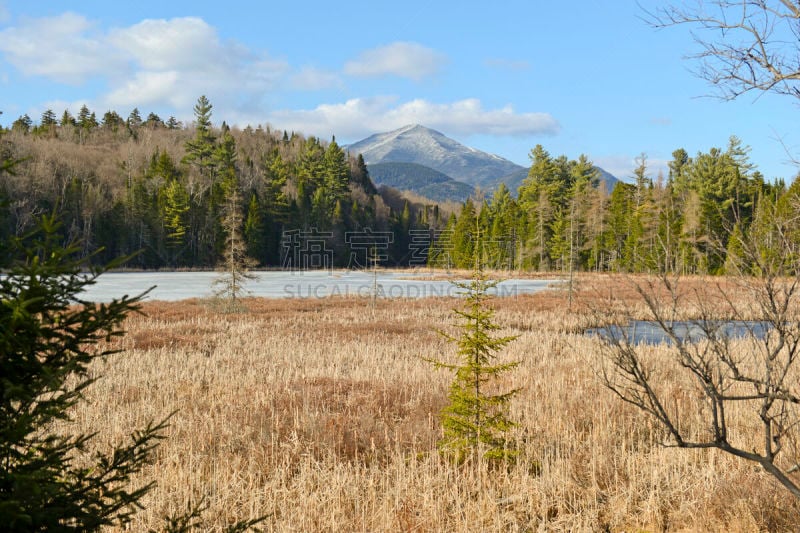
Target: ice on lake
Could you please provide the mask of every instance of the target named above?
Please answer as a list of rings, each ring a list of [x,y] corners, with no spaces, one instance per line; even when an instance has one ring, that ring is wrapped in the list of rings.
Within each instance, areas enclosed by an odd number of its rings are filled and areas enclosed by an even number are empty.
[[[458,296],[461,290],[447,280],[431,280],[425,278],[426,274],[387,272],[378,272],[375,279],[370,271],[324,271],[276,271],[252,272],[257,279],[246,282],[245,287],[248,296],[272,298],[322,298],[332,296],[373,296],[376,280],[378,296],[390,298],[412,298],[446,296]],[[174,301],[191,298],[204,298],[214,296],[213,282],[221,276],[221,272],[110,272],[102,275],[80,297],[89,301],[106,302],[124,295],[137,295],[154,286],[146,299],[155,300]],[[508,279],[501,282],[492,292],[499,296],[513,296],[538,292],[553,287],[559,280]]]

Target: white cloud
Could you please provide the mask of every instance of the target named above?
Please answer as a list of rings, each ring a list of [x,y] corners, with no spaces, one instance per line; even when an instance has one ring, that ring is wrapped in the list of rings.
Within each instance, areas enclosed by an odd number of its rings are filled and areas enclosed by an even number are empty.
[[[264,101],[273,91],[339,89],[344,87],[341,74],[309,66],[294,70],[284,61],[247,48],[238,43],[221,39],[216,29],[199,18],[148,19],[127,27],[99,30],[93,22],[80,15],[66,13],[55,17],[18,20],[15,26],[0,30],[0,51],[8,62],[26,75],[40,76],[63,83],[86,84],[90,78],[100,78],[105,84],[103,92],[86,104],[99,112],[112,108],[123,114],[134,107],[164,111],[165,106],[174,109],[179,118],[187,118],[198,95],[206,94],[220,113],[215,117],[240,125],[268,121],[276,127],[323,136],[358,137],[418,122],[453,135],[467,136],[475,134],[501,136],[554,135],[560,130],[557,121],[548,113],[520,113],[510,106],[486,110],[479,99],[468,99],[447,103],[436,103],[421,99],[401,101],[393,97],[355,98],[342,103],[321,104],[312,109],[264,112]],[[355,76],[397,75],[417,80],[437,73],[447,60],[442,54],[416,43],[397,42],[365,52],[344,66],[344,73]]]
[[[166,103],[180,109],[188,109],[200,94],[206,94],[215,102],[224,106],[234,106],[237,101],[250,99],[274,87],[289,69],[286,63],[253,53],[237,43],[220,41],[215,29],[200,18],[187,17],[167,20],[145,20],[131,27],[112,31],[109,36],[109,42],[127,54],[134,66],[135,73],[115,86],[105,99],[109,106]]]
[[[65,13],[59,16],[36,19],[22,19],[20,26],[0,30],[0,51],[4,52],[7,60],[24,74],[45,76],[63,83],[78,84],[85,82],[87,78],[101,74],[115,74],[123,65],[119,51],[108,46],[104,35],[93,32],[93,26],[85,17],[72,13]]]
[[[285,62],[254,53],[234,42],[222,42],[214,28],[201,19],[193,17],[154,20],[148,19],[126,28],[117,28],[102,32],[95,31],[93,24],[81,15],[66,13],[57,17],[23,20],[18,26],[0,31],[0,48],[8,61],[24,74],[42,76],[60,82],[80,85],[93,76],[104,76],[109,86],[108,93],[97,98],[96,105],[103,107],[161,105],[170,105],[180,109],[189,109],[199,95],[204,94],[224,107],[234,107],[241,101],[253,100],[274,87],[287,75],[289,68]]]
[[[349,75],[360,77],[374,77],[386,75],[393,75],[418,80],[436,74],[446,61],[445,56],[431,49],[414,42],[395,42],[390,44],[363,52],[357,59],[347,62],[344,67],[344,72]]]
[[[158,71],[170,69],[187,70],[196,70],[221,63],[226,64],[235,59],[236,51],[221,45],[215,30],[201,19],[193,17],[170,19],[148,19],[130,27],[111,31],[108,40],[115,47],[128,53],[141,69]]]
[[[285,110],[272,113],[269,121],[278,128],[296,130],[327,137],[334,134],[343,138],[359,138],[378,131],[388,131],[408,124],[419,123],[453,135],[467,136],[475,134],[508,136],[555,135],[560,129],[558,122],[548,113],[518,113],[510,106],[486,111],[478,99],[467,99],[451,103],[439,104],[419,99],[397,104],[396,98],[386,97],[353,99],[337,104],[323,104],[312,110]]]
[[[132,107],[150,105],[161,103],[168,103],[173,106],[180,107],[186,103],[182,97],[182,93],[179,89],[179,75],[177,71],[172,70],[159,72],[145,71],[138,72],[130,79],[119,85],[102,99],[111,107],[124,106]]]

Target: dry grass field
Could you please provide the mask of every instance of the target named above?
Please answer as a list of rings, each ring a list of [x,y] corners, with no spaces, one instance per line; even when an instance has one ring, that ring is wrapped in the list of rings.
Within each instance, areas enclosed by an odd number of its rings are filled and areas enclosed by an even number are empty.
[[[594,374],[601,358],[595,341],[579,333],[593,322],[588,309],[632,300],[633,292],[610,276],[579,276],[576,303],[570,311],[565,290],[494,300],[501,334],[520,335],[501,357],[523,362],[505,377],[504,387],[521,387],[510,412],[520,426],[513,434],[521,450],[519,463],[506,470],[478,472],[446,464],[437,456],[438,418],[452,376],[420,359],[450,357],[455,350],[436,333],[437,328],[452,328],[452,299],[380,300],[374,310],[364,298],[309,300],[246,300],[247,313],[222,313],[200,300],[146,303],[143,316],[131,316],[120,354],[93,368],[103,378],[90,388],[89,401],[75,412],[77,427],[99,431],[95,446],[125,438],[131,429],[176,410],[167,436],[140,481],[158,480],[131,528],[140,532],[160,525],[160,517],[205,497],[210,507],[205,515],[216,529],[234,519],[269,515],[262,527],[268,531],[424,532],[429,531],[797,531],[800,523],[800,504],[758,467],[715,451],[688,451],[659,446],[664,434],[642,414],[615,398]],[[675,405],[692,405],[691,392],[681,386],[679,374],[664,370],[669,387],[674,387]],[[745,436],[750,426],[747,415],[729,412],[733,426]],[[681,422],[702,432],[702,418],[688,407]],[[654,358],[667,348],[650,346]]]

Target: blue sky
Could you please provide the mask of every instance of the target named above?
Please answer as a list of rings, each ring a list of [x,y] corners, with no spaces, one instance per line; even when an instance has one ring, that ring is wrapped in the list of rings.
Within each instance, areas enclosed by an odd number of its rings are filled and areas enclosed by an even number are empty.
[[[99,115],[111,108],[126,117],[132,108],[191,121],[191,109],[198,96],[205,93],[214,105],[214,121],[244,126],[264,124],[347,143],[411,123],[422,123],[464,143],[527,166],[529,149],[540,143],[553,155],[588,155],[595,163],[623,179],[631,175],[637,155],[646,154],[654,178],[678,147],[692,154],[715,147],[724,148],[732,134],[752,148],[751,159],[768,179],[795,177],[798,168],[789,163],[785,145],[796,158],[800,152],[797,104],[788,97],[746,95],[733,103],[705,97],[712,90],[690,72],[693,65],[682,58],[697,50],[686,28],[654,30],[642,21],[643,10],[633,0],[557,2],[540,0],[482,1],[325,2],[153,1],[122,2],[0,1],[0,122],[6,125],[25,112],[36,121],[45,109],[76,111],[84,102]],[[664,3],[647,0],[640,2],[645,8]]]

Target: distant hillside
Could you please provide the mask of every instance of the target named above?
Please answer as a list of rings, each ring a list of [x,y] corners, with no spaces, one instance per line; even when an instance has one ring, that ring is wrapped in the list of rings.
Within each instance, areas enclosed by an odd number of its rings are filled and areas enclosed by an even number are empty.
[[[522,169],[499,179],[493,187],[490,187],[493,189],[501,183],[505,183],[513,195],[516,196],[519,187],[527,176],[530,169]],[[619,180],[614,176],[600,167],[595,166],[595,168],[599,173],[600,180],[606,184],[606,190],[609,194],[613,190],[616,184]]]
[[[464,183],[454,180],[445,174],[425,166],[414,163],[379,163],[368,165],[369,175],[377,185],[385,185],[397,189],[410,191],[435,201],[444,201],[451,200],[464,201],[474,192],[474,188]]]
[[[496,188],[501,183],[505,183],[512,195],[516,197],[519,187],[528,175],[529,169],[527,168],[521,168],[521,169],[500,178],[493,184],[489,187],[492,189]]]
[[[501,157],[468,147],[432,129],[419,125],[410,125],[393,131],[376,134],[346,147],[352,155],[362,154],[372,177],[376,182],[400,189],[411,190],[434,200],[453,200],[462,201],[472,193],[474,188],[479,188],[489,196],[500,183],[505,183],[514,196],[528,173],[528,168],[516,164]],[[597,167],[610,193],[618,180],[603,169]],[[445,186],[443,176],[453,181]],[[416,165],[406,167],[397,165]]]
[[[595,167],[600,173],[601,180],[605,181],[606,185],[606,192],[611,193],[616,185],[620,180],[610,173],[599,167]]]

